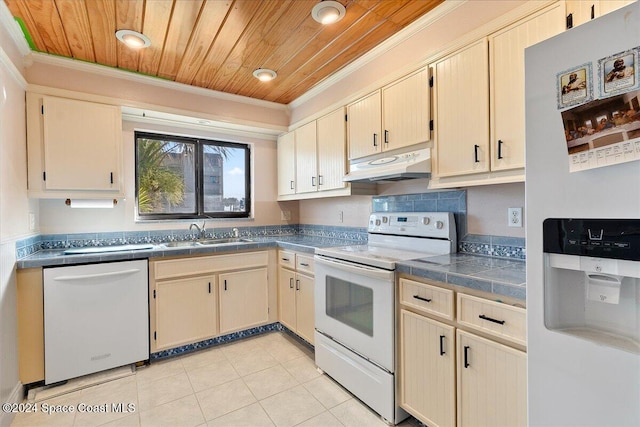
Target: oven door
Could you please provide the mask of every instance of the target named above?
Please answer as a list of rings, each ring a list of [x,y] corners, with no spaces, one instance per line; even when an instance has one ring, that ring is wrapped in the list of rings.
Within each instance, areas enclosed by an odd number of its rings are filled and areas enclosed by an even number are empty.
[[[386,270],[322,256],[315,255],[315,326],[318,331],[390,372],[394,372],[394,342],[393,338],[394,328],[394,290],[395,276],[393,271]]]

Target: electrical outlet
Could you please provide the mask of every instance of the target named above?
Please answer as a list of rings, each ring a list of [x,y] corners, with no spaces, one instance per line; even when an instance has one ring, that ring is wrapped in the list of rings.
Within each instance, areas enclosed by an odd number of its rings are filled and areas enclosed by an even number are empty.
[[[508,226],[511,227],[522,227],[522,208],[520,207],[518,208],[508,208]]]
[[[283,221],[287,221],[291,220],[291,212],[288,210],[282,210],[281,213],[281,220]]]

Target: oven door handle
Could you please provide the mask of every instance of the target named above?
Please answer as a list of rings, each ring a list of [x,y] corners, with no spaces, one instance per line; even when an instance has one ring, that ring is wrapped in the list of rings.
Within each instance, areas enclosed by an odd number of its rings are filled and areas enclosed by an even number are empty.
[[[392,280],[395,272],[378,268],[353,263],[346,261],[324,257],[315,254],[314,258],[316,263],[327,266],[351,273],[358,274],[377,279],[384,280]]]

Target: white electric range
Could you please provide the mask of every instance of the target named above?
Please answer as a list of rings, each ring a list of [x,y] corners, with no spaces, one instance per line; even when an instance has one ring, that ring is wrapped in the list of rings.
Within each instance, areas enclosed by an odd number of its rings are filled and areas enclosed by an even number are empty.
[[[395,397],[395,304],[396,262],[451,253],[456,251],[457,242],[454,215],[449,212],[386,212],[372,214],[369,220],[368,233],[368,244],[316,249],[315,262],[315,360],[318,367],[332,377],[378,413],[390,424],[396,424],[408,415],[398,407]]]

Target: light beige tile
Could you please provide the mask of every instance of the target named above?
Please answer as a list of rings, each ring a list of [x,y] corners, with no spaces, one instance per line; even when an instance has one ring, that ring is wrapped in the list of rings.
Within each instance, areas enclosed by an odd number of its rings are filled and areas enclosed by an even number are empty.
[[[149,382],[152,382],[162,378],[170,377],[184,372],[184,370],[181,359],[177,358],[170,359],[153,362],[149,365],[144,367],[138,368],[136,372],[136,378],[139,385]]]
[[[261,347],[260,342],[258,340],[259,336],[255,338],[250,338],[244,339],[220,346],[220,348],[224,353],[229,360],[233,360],[239,356],[249,354],[255,349]]]
[[[262,400],[260,403],[273,422],[279,427],[290,427],[312,418],[326,410],[303,386],[298,386]]]
[[[408,417],[408,418],[396,425],[399,427],[420,427],[421,425],[419,421],[415,418],[411,416]]]
[[[280,365],[278,365],[273,367],[247,376],[243,378],[246,384],[256,397],[259,400],[299,385],[299,382]]]
[[[239,378],[238,374],[229,361],[225,359],[215,362],[211,362],[209,365],[187,371],[190,380],[195,393]]]
[[[281,363],[284,368],[298,381],[301,383],[307,382],[321,375],[316,368],[315,361],[305,356],[304,356]]]
[[[363,426],[372,427],[387,427],[387,425],[378,414],[375,413],[365,405],[358,400],[353,398],[331,409],[330,412],[343,424],[348,427],[359,427]]]
[[[134,413],[127,416],[113,421],[106,424],[100,425],[100,427],[140,427],[140,417],[138,413]]]
[[[249,389],[241,379],[238,379],[203,391],[196,394],[199,403],[206,420],[212,420],[226,414],[256,402],[256,399]]]
[[[296,342],[291,338],[281,335],[280,338],[263,342],[262,345],[274,358],[282,362],[298,358],[302,356],[309,356],[310,353],[304,352],[302,345]]]
[[[325,408],[330,409],[352,398],[352,395],[325,374],[303,384],[306,389],[319,401],[322,403]]]
[[[302,423],[298,424],[299,427],[343,427],[343,424],[334,416],[328,411],[325,411],[320,414]]]
[[[81,394],[80,390],[72,393],[67,394],[38,403],[38,411],[27,413],[17,413],[11,425],[14,426],[28,426],[32,427],[45,426],[72,426],[76,415],[75,408],[80,399]],[[42,411],[47,407],[52,407],[60,405],[73,408],[74,412],[64,412],[48,413]]]
[[[136,377],[128,377],[121,379],[105,383],[81,390],[80,405],[87,405],[77,407],[78,411],[75,418],[74,425],[81,426],[93,426],[105,424],[125,417],[130,415],[129,408],[129,404],[134,405],[130,408],[134,411],[138,408]]]
[[[218,362],[227,360],[223,350],[219,347],[213,347],[215,348],[206,349],[195,352],[181,357],[180,359],[185,370],[187,371],[209,365]]]
[[[264,348],[257,347],[242,355],[238,355],[232,359],[230,359],[231,363],[241,377],[278,365],[279,361],[274,358]]]
[[[255,403],[230,413],[217,418],[208,422],[208,427],[272,427],[274,425],[259,403]]]
[[[144,411],[165,403],[170,402],[188,395],[193,394],[193,389],[186,373],[182,372],[181,374],[159,379],[152,382],[144,382],[142,385],[138,384],[138,398],[140,410]]]
[[[140,423],[141,427],[172,426],[196,426],[202,424],[205,420],[195,395],[189,395],[182,398],[153,408],[140,413]]]

